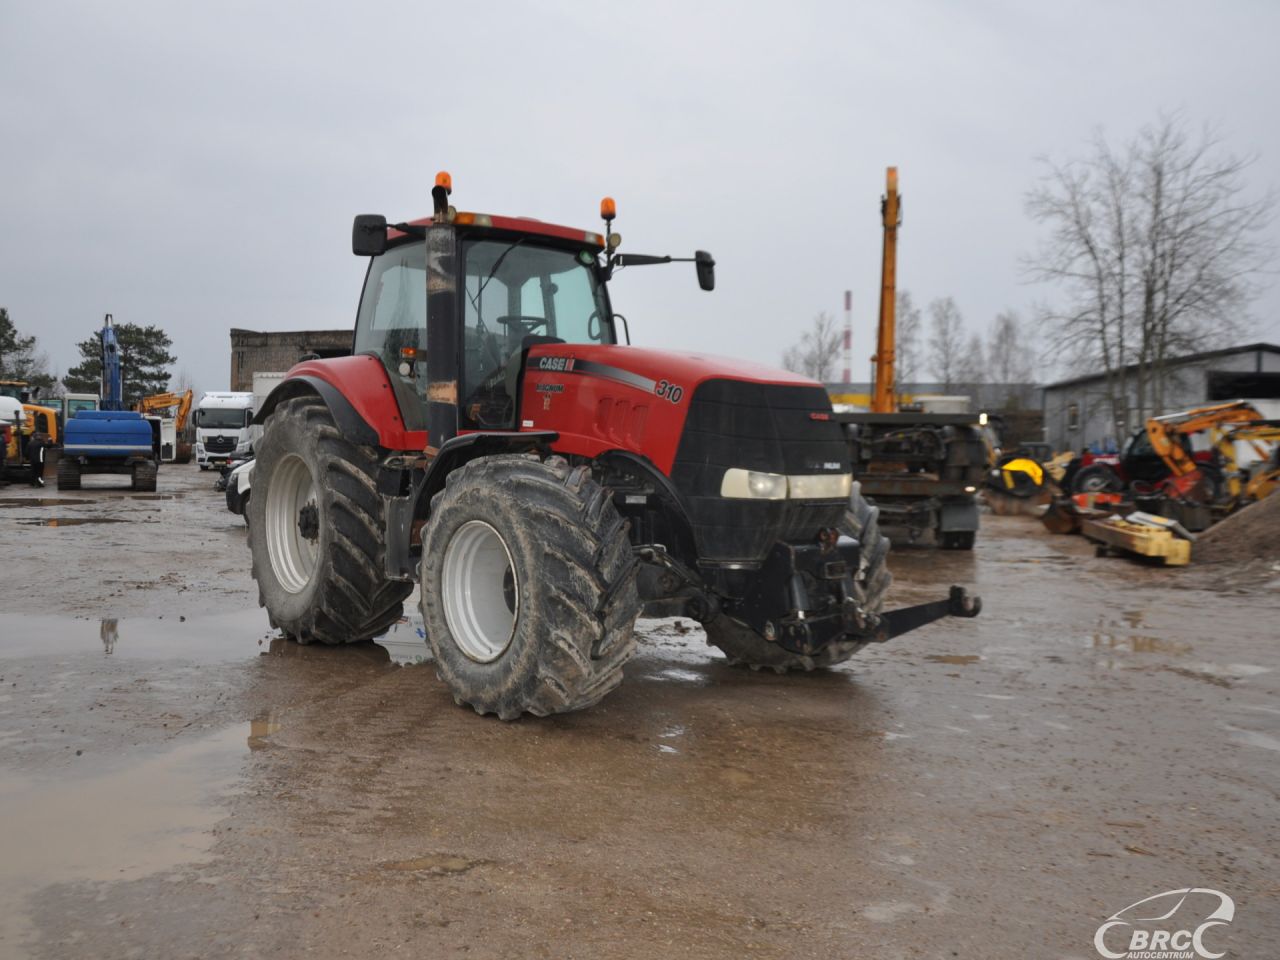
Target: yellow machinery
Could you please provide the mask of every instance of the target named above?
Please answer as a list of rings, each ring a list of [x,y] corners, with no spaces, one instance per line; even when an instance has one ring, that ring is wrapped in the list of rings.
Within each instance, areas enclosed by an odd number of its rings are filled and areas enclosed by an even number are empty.
[[[883,253],[880,303],[870,412],[838,410],[832,416],[844,426],[854,475],[861,485],[862,494],[879,509],[879,523],[896,537],[914,540],[929,534],[944,549],[972,550],[980,522],[975,496],[989,469],[986,447],[976,414],[909,412],[899,408],[895,379],[896,340],[895,317],[897,233],[902,220],[897,168],[889,167],[882,201]]]
[[[1192,545],[1184,530],[1172,519],[1141,512],[1135,512],[1123,517],[1117,516],[1094,520],[1085,520],[1081,525],[1084,536],[1096,543],[1098,556],[1104,556],[1113,553],[1131,554],[1156,560],[1167,566],[1184,566],[1190,562]]]
[[[24,418],[20,428],[11,428],[7,433],[8,437],[2,460],[8,471],[25,470],[24,450],[31,437],[36,434],[43,434],[47,439],[48,444],[55,445],[59,442],[58,411],[52,408],[34,404],[23,403]]]
[[[1221,468],[1223,485],[1212,498],[1216,505],[1233,509],[1267,494],[1280,482],[1280,467],[1273,465],[1247,476],[1238,466],[1236,442],[1248,442],[1261,459],[1269,460],[1275,457],[1275,448],[1269,450],[1261,444],[1280,442],[1280,424],[1264,420],[1260,412],[1248,401],[1232,401],[1148,419],[1146,429],[1152,447],[1169,468],[1171,476],[1167,484],[1173,496],[1183,497],[1195,490],[1205,479],[1202,465],[1193,457],[1189,442],[1190,435],[1207,432]]]
[[[176,409],[173,415],[176,429],[180,432],[184,428],[189,417],[193,399],[193,391],[189,389],[182,394],[166,393],[152,395],[144,398],[135,406],[137,412],[148,414],[155,414],[163,410]]]
[[[189,462],[191,454],[191,444],[184,439],[184,432],[189,420],[193,402],[193,391],[189,389],[181,394],[169,392],[148,396],[136,403],[134,409],[145,416],[159,418],[161,424],[160,447],[162,460],[181,463]],[[171,428],[172,438],[168,435]]]
[[[1216,431],[1215,444],[1224,463],[1229,491],[1238,507],[1264,498],[1280,487],[1280,421],[1260,420]],[[1247,471],[1240,469],[1237,459],[1236,443],[1248,443],[1260,461]]]
[[[873,358],[875,368],[871,412],[881,414],[896,412],[895,387],[896,330],[895,323],[896,293],[896,239],[901,219],[897,167],[888,167],[886,178],[886,191],[882,204],[883,244],[882,253],[882,279],[876,353]]]

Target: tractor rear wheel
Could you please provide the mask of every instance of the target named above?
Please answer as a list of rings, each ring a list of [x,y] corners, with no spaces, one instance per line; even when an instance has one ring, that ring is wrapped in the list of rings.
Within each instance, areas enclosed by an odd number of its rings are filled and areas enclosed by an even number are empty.
[[[57,490],[81,490],[81,465],[75,458],[65,457],[58,461],[57,468]]]
[[[433,498],[430,520],[423,532],[421,599],[425,631],[440,675],[458,702],[509,721],[526,712],[539,716],[576,710],[594,705],[622,681],[622,668],[635,650],[634,624],[640,608],[635,579],[636,567],[626,528],[607,491],[594,481],[587,466],[572,467],[561,458],[502,455],[474,460],[448,475],[445,489]]]
[[[794,653],[765,638],[748,626],[721,613],[714,619],[704,624],[708,643],[721,649],[731,664],[747,666],[754,670],[771,669],[777,673],[798,670],[810,671],[842,664],[864,647],[867,641],[856,639],[834,641],[813,655]],[[854,595],[860,608],[866,613],[879,613],[883,608],[886,592],[893,579],[886,563],[890,541],[879,532],[878,508],[867,503],[856,484],[840,532],[859,540],[862,546],[862,563],[854,582]]]
[[[300,642],[334,644],[367,640],[382,634],[403,615],[403,603],[413,584],[385,577],[384,507],[375,483],[379,459],[376,448],[354,444],[343,437],[324,401],[311,395],[283,401],[268,419],[258,451],[246,513],[253,574],[259,586],[259,604],[266,607],[271,624]]]

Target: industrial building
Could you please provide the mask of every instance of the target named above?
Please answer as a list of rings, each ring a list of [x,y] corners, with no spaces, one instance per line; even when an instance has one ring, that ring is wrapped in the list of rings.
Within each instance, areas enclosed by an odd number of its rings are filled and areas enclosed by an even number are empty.
[[[324,358],[346,356],[352,353],[353,332],[349,329],[262,332],[232,327],[230,331],[231,345],[230,391],[252,391],[254,373],[286,371],[302,359],[309,356]]]
[[[1166,362],[1163,412],[1178,411],[1218,401],[1248,399],[1268,416],[1280,416],[1280,346],[1268,342],[1197,353]],[[1111,450],[1122,446],[1125,438],[1116,436],[1116,419],[1111,408],[1106,374],[1098,373],[1055,382],[1043,388],[1045,439],[1057,450],[1090,448]],[[1136,365],[1125,368],[1131,425],[1136,429],[1144,417],[1156,412],[1149,408],[1139,411],[1136,393]]]

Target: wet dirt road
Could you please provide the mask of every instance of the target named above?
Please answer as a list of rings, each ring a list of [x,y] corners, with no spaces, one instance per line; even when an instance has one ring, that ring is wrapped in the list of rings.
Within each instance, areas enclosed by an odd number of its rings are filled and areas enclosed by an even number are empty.
[[[248,576],[243,526],[195,467],[164,467],[154,497],[95,487],[62,497],[50,489],[0,488],[0,528],[8,548],[0,605],[0,958],[343,956],[505,957],[1093,957],[1096,928],[1121,908],[1171,888],[1210,887],[1234,898],[1235,919],[1206,938],[1230,957],[1267,957],[1280,938],[1276,792],[1280,786],[1280,601],[1275,581],[1210,591],[1197,571],[1163,572],[1096,557],[1080,539],[1051,537],[1030,519],[986,517],[975,555],[894,551],[895,603],[929,600],[951,581],[973,586],[986,602],[980,619],[935,624],[823,675],[777,677],[729,668],[687,621],[644,622],[642,648],[620,689],[587,713],[507,724],[456,707],[435,676],[413,619],[381,645],[316,650],[273,639]]]

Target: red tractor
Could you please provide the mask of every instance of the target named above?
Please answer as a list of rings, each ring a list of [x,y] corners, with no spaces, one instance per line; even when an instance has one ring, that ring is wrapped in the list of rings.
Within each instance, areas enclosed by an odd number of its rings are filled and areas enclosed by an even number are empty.
[[[606,284],[618,269],[679,259],[619,253],[612,199],[602,203],[605,235],[526,219],[457,212],[448,204],[449,176],[438,176],[431,219],[391,225],[375,214],[354,219],[353,252],[371,258],[356,322],[353,357],[298,363],[264,403],[248,513],[254,575],[272,624],[301,642],[338,643],[370,639],[389,629],[418,580],[425,631],[440,675],[459,702],[506,719],[574,710],[594,704],[618,684],[633,648],[637,615],[689,615],[732,661],[783,671],[838,665],[863,647],[948,615],[975,616],[981,604],[956,586],[945,599],[891,612],[881,610],[890,578],[876,514],[853,487],[847,444],[821,385],[790,373],[720,358],[631,347],[625,318],[613,311]],[[714,288],[714,260],[701,250],[692,258],[702,290]]]

